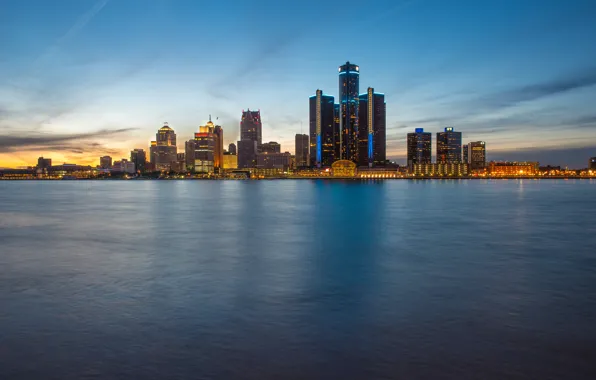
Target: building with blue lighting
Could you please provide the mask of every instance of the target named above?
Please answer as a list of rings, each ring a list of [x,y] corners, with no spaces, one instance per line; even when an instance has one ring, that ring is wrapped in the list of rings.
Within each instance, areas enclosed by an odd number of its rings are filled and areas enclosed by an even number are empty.
[[[432,135],[430,132],[424,132],[424,128],[416,128],[414,133],[407,133],[407,159],[408,167],[411,171],[415,164],[431,164]]]
[[[358,98],[359,92],[359,66],[346,62],[347,63],[339,67],[339,97],[340,131],[339,135],[340,139],[339,146],[340,159],[350,160],[357,163],[359,162],[358,158],[359,114],[359,102]]]
[[[310,165],[316,167],[330,167],[335,160],[335,139],[336,135],[335,131],[334,104],[334,97],[329,95],[325,95],[321,90],[317,90],[315,95],[309,97],[309,115],[310,149]]]
[[[366,93],[359,95],[359,111],[358,162],[359,166],[366,166],[370,167],[377,166],[384,166],[386,159],[386,106],[384,94],[374,92],[374,88],[369,87]]]
[[[438,132],[437,134],[436,163],[462,163],[462,133],[454,131],[453,127],[448,127],[442,132]]]

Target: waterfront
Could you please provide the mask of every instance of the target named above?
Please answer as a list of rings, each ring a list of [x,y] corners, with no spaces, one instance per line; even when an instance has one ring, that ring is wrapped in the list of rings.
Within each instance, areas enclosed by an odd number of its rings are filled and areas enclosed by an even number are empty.
[[[286,379],[372,378],[489,379],[593,379],[596,350],[596,269],[595,180],[542,181],[530,180],[357,181],[287,180],[283,181],[29,181],[0,183],[0,372],[8,378],[56,378],[79,377],[125,378]]]

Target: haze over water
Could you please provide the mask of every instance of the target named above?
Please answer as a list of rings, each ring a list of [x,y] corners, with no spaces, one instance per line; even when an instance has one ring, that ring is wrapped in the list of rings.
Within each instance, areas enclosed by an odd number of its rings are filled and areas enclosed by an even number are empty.
[[[88,378],[315,379],[591,379],[596,375],[596,223],[596,180],[390,181],[383,182],[286,180],[282,181],[0,181],[0,372],[3,378]]]

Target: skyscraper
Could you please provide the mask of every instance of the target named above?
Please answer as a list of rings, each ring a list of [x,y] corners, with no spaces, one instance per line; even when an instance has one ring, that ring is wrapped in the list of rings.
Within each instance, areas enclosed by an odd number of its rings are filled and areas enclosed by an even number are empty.
[[[204,126],[200,126],[199,132],[195,133],[194,154],[194,167],[195,173],[210,174],[214,172],[215,153],[216,147],[217,137],[214,132],[215,128],[212,122],[210,121]]]
[[[236,155],[237,153],[237,149],[236,144],[230,142],[228,150],[229,154]]]
[[[257,142],[252,140],[241,140],[237,142],[238,146],[238,168],[242,169],[245,168],[253,168],[256,164],[257,146]]]
[[[436,163],[458,163],[462,162],[462,133],[454,131],[453,127],[448,127],[442,132],[437,132],[437,140]]]
[[[484,169],[486,166],[486,146],[484,141],[479,141],[475,142],[471,142],[467,145],[468,157],[468,161],[465,163],[469,163],[471,171],[472,170]]]
[[[340,121],[340,105],[337,103],[335,103],[333,109],[334,107],[334,123],[333,127],[334,135],[334,159],[339,160],[341,156],[340,145],[341,138]]]
[[[428,132],[424,132],[424,128],[416,128],[414,133],[407,133],[407,158],[408,168],[412,169],[415,164],[431,164],[432,135]]]
[[[386,159],[386,106],[384,98],[384,94],[374,92],[374,88],[369,87],[367,93],[359,95],[359,134],[358,138],[359,154],[359,166],[384,166]]]
[[[138,172],[142,173],[146,171],[146,154],[144,150],[142,149],[134,149],[131,153],[130,160],[135,166],[135,171]]]
[[[334,96],[324,95],[321,90],[316,90],[316,94],[309,98],[310,118],[309,116],[310,146],[310,158],[312,166],[321,167],[329,167],[335,161],[335,132],[334,127],[335,123],[334,116]]]
[[[213,131],[215,138],[214,162],[214,167],[216,170],[223,169],[223,155],[224,151],[223,146],[223,129],[220,125],[215,125]]]
[[[39,157],[38,160],[37,168],[40,169],[45,170],[49,169],[52,165],[52,160],[49,158]]]
[[[463,156],[463,162],[465,163],[469,163],[469,148],[468,144],[464,144],[462,148]]]
[[[309,150],[310,152],[309,136],[305,134],[296,134],[295,139],[295,153],[296,167],[302,168],[310,165],[310,155]]]
[[[185,163],[186,169],[194,172],[195,143],[195,139],[194,138],[185,142]]]
[[[359,106],[358,98],[359,90],[359,67],[349,62],[339,67],[339,94],[340,116],[340,159],[351,160],[358,163],[358,138],[359,130],[358,126]]]
[[[240,133],[241,140],[251,140],[257,142],[257,148],[259,152],[261,147],[262,141],[262,125],[260,111],[252,111],[248,110],[242,112],[242,117],[240,125],[241,131],[241,135]]]
[[[177,158],[176,135],[173,129],[168,126],[168,123],[164,123],[163,127],[159,129],[156,135],[156,140],[151,142],[150,153],[150,162],[155,165],[156,170],[171,170],[171,163],[176,161]]]
[[[261,146],[261,153],[269,153],[267,154],[274,153],[280,153],[281,149],[280,148],[280,144],[272,141],[273,142],[263,143]]]

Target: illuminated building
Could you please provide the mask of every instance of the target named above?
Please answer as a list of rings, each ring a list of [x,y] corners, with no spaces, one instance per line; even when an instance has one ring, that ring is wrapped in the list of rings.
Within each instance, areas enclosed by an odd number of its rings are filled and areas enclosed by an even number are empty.
[[[539,170],[539,162],[499,162],[491,161],[488,167],[488,171],[491,176],[529,176],[536,175]]]
[[[386,106],[384,94],[374,92],[374,88],[368,87],[367,93],[359,95],[359,134],[358,141],[359,151],[358,155],[359,159],[359,165],[371,167],[376,166],[384,166],[386,159]]]
[[[470,142],[467,146],[467,150],[468,154],[467,161],[463,161],[470,164],[470,170],[475,170],[484,169],[486,166],[486,145],[484,141],[478,141],[474,142]]]
[[[230,154],[230,152],[226,152],[223,157],[223,169],[237,169],[238,167],[238,156],[235,154]]]
[[[338,160],[333,163],[331,167],[331,171],[333,176],[340,177],[354,177],[357,172],[356,163],[350,160]]]
[[[186,158],[186,154],[184,153],[177,153],[177,159],[176,161],[172,163],[172,171],[176,172],[177,173],[183,173],[187,172]]]
[[[592,157],[591,159],[590,157],[589,163],[589,167],[587,167],[591,170],[596,170],[596,157]]]
[[[296,166],[301,168],[309,166],[310,159],[310,155],[309,136],[305,134],[295,134],[295,156]]]
[[[241,140],[237,142],[238,154],[238,168],[242,169],[246,168],[250,168],[254,167],[256,163],[257,147],[257,141],[251,140]]]
[[[291,166],[291,155],[288,151],[284,153],[261,153],[257,154],[257,160],[256,167],[259,169],[279,169],[288,170]]]
[[[146,154],[144,150],[142,149],[133,149],[135,150],[131,151],[131,156],[130,160],[135,166],[135,170],[138,172],[142,173],[146,171]]]
[[[334,160],[339,159],[340,155],[340,146],[341,148],[340,141],[341,139],[340,134],[341,130],[340,129],[340,105],[337,103],[335,103],[333,108],[334,110],[333,114],[334,120],[333,130],[334,136]]]
[[[252,111],[248,110],[242,112],[242,116],[240,126],[241,132],[240,136],[242,140],[251,140],[257,142],[257,151],[260,151],[261,146],[262,142],[262,125],[260,111]]]
[[[465,163],[469,163],[469,153],[468,155],[469,149],[467,143],[465,146],[464,144],[462,148],[463,160],[461,160]]]
[[[428,132],[424,132],[424,128],[416,128],[414,133],[407,133],[407,158],[408,168],[412,169],[412,166],[416,164],[431,164],[432,134]]]
[[[108,156],[104,156],[100,157],[100,168],[103,169],[110,169],[112,166],[112,157]]]
[[[229,144],[228,152],[233,155],[237,155],[237,149],[236,144],[232,143]]]
[[[462,133],[454,131],[453,127],[448,127],[442,132],[437,132],[437,139],[436,162],[439,163],[462,163]]]
[[[176,161],[177,148],[176,145],[176,135],[173,129],[168,126],[168,123],[164,123],[163,127],[159,129],[156,135],[156,140],[151,142],[150,153],[150,161],[158,171],[171,169],[171,164]]]
[[[365,167],[359,167],[357,175],[360,178],[380,179],[385,178],[393,178],[404,177],[399,171],[398,167],[393,168],[385,167],[375,167],[371,168]]]
[[[419,176],[454,176],[456,177],[467,176],[469,172],[468,164],[462,163],[427,163],[423,164],[413,164],[410,173]]]
[[[316,94],[309,98],[309,122],[310,144],[309,157],[310,155],[310,165],[317,167],[327,167],[331,165],[335,158],[335,132],[334,127],[335,123],[334,116],[334,96],[325,95],[321,90],[316,90]]]
[[[214,162],[214,167],[216,170],[223,169],[223,155],[224,151],[223,146],[223,129],[220,125],[215,125],[213,131],[215,138]]]
[[[340,126],[340,157],[337,159],[348,160],[358,162],[359,108],[359,103],[358,99],[359,91],[359,66],[346,62],[347,63],[339,67],[339,84]]]
[[[194,149],[194,169],[195,173],[208,174],[214,173],[215,153],[217,141],[217,137],[214,132],[215,127],[211,120],[204,126],[199,126],[199,132],[194,134],[195,138]]]
[[[272,141],[273,142],[263,143],[261,146],[261,153],[280,153],[281,151],[280,144]]]
[[[185,142],[185,166],[187,170],[194,171],[194,158],[195,144],[195,140],[193,139]]]
[[[37,168],[42,170],[46,170],[52,166],[52,160],[49,158],[39,157],[38,160]]]

